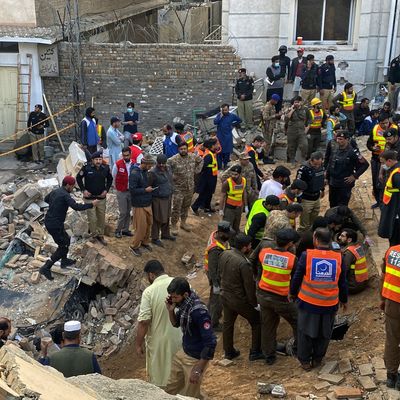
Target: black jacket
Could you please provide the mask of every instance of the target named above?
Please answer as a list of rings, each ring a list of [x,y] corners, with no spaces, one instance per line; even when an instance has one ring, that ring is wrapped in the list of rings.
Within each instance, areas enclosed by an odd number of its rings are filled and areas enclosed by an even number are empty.
[[[302,199],[312,201],[317,201],[320,197],[321,191],[324,191],[325,170],[324,167],[317,169],[314,168],[307,162],[298,169],[296,179],[300,179],[307,183],[307,189],[303,192]]]
[[[49,121],[47,120],[43,122],[43,124],[38,125],[32,128],[29,128],[33,125],[35,125],[39,123],[47,118],[47,115],[42,112],[38,113],[37,113],[33,111],[29,115],[27,125],[30,131],[35,134],[43,135],[44,133],[44,128],[45,128],[49,127]]]
[[[388,73],[388,81],[393,84],[398,83],[400,83],[400,56],[398,56],[391,61],[390,66]]]
[[[245,97],[244,101],[251,100],[253,99],[253,96],[254,82],[253,78],[246,76],[247,77],[237,79],[235,88],[235,92],[239,101],[241,95],[245,95]]]
[[[396,217],[400,217],[400,193],[398,192],[393,193],[390,201],[387,205],[383,204],[381,208],[381,216],[378,231],[378,235],[383,238],[390,238],[395,235],[394,229]],[[393,188],[400,189],[400,173],[395,173],[392,179]],[[392,172],[394,168],[400,168],[400,162],[392,167],[388,172],[389,175]]]
[[[279,62],[282,70],[284,74],[283,76],[284,78],[287,74],[288,78],[289,78],[290,65],[291,61],[290,57],[286,56],[282,56],[284,57],[279,56]]]
[[[158,187],[153,192],[153,197],[160,198],[168,198],[172,196],[173,190],[173,185],[172,174],[170,169],[171,168],[167,166],[165,171],[162,171],[156,166],[150,170],[148,175],[149,177],[149,184],[153,187]]]
[[[93,208],[93,204],[79,204],[72,198],[70,194],[65,188],[61,187],[52,191],[46,196],[44,200],[49,204],[49,208],[46,214],[45,219],[45,224],[46,228],[51,229],[58,228],[62,229],[64,227],[64,223],[69,206],[76,211],[81,211]]]
[[[113,180],[110,170],[109,165],[101,165],[98,169],[91,164],[88,163],[83,167],[76,177],[77,184],[82,192],[86,190],[92,195],[88,199],[101,199],[99,195],[104,191],[108,192],[110,190]]]
[[[143,170],[137,165],[132,165],[129,180],[129,188],[131,195],[131,199],[132,207],[136,207],[141,208],[150,206],[152,202],[152,198],[153,194],[152,192],[149,193],[145,191],[146,187],[150,186],[149,179],[148,171]]]
[[[313,64],[311,68],[309,70],[305,64],[303,71],[301,85],[302,88],[306,90],[312,90],[317,88],[318,74],[318,68],[316,64]]]
[[[325,63],[319,67],[318,70],[318,81],[317,85],[319,89],[332,89],[332,88],[336,89],[337,83],[336,85],[336,80],[335,67],[336,66]]]
[[[354,183],[350,184],[350,185],[344,182],[344,178],[353,175],[357,180],[368,168],[369,164],[365,158],[361,154],[358,149],[354,148],[349,144],[345,149],[339,149],[337,143],[331,140],[331,146],[327,146],[324,163],[326,168],[326,177],[330,186],[343,188],[345,187],[354,188]]]

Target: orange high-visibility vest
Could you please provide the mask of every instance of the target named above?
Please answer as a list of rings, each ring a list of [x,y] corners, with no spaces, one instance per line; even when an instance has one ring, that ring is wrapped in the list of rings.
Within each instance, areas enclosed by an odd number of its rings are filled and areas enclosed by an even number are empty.
[[[226,250],[227,247],[222,244],[222,243],[215,239],[215,234],[216,236],[217,231],[213,231],[215,232],[212,232],[209,238],[208,242],[204,255],[204,267],[205,271],[208,271],[208,254],[210,250],[216,247],[218,247],[223,250]]]
[[[254,148],[254,147],[250,145],[246,145],[244,150],[246,154],[250,154],[248,153],[252,151],[255,153],[255,160],[257,163],[258,159],[258,154],[257,152]]]
[[[246,185],[246,180],[243,176],[240,183],[236,183],[231,177],[227,179],[228,187],[226,203],[232,206],[239,207],[243,205],[243,195]]]
[[[323,111],[321,110],[320,109],[319,113],[315,113],[313,109],[310,109],[309,111],[311,115],[312,119],[312,121],[310,125],[310,128],[315,129],[320,129],[322,126],[322,122],[324,115]]]
[[[286,200],[288,204],[296,203],[298,202],[296,196],[292,201],[285,192],[283,192],[277,197],[281,200]],[[295,219],[291,218],[289,220],[291,225],[293,229],[296,229],[296,223]]]
[[[382,290],[382,296],[387,299],[400,303],[400,245],[396,245],[389,248],[385,255],[386,271],[384,275],[384,280]]]
[[[193,153],[195,149],[194,148],[194,143],[193,134],[189,131],[186,132],[180,135],[180,137],[188,146],[188,151],[189,153]]]
[[[373,129],[372,134],[373,143],[380,148],[376,151],[371,152],[375,155],[379,155],[384,151],[386,144],[386,140],[384,136],[383,137],[384,131],[380,126],[379,124],[376,124]]]
[[[194,153],[202,157],[204,157],[205,152],[205,148],[204,148],[202,143],[201,143],[197,145],[196,144],[194,151]]]
[[[390,174],[386,182],[385,188],[384,189],[383,198],[382,200],[385,205],[389,204],[390,201],[393,193],[399,193],[400,189],[396,188],[393,188],[393,177],[396,173],[400,173],[400,168],[398,167],[393,169]]]
[[[354,256],[356,259],[355,263],[349,267],[354,271],[356,282],[363,282],[368,280],[368,268],[366,260],[365,251],[364,247],[359,244],[355,244],[357,245],[352,245],[347,248]]]
[[[203,158],[209,154],[211,155],[212,159],[212,160],[211,164],[208,164],[207,167],[210,168],[211,168],[213,177],[218,175],[218,171],[217,160],[214,153],[212,152],[208,149],[207,148],[204,154]]]
[[[344,100],[339,102],[341,105],[343,110],[348,111],[353,111],[354,109],[355,92],[353,91],[351,95],[347,95],[347,94],[344,90],[342,93],[343,99]]]
[[[298,296],[302,300],[310,304],[323,307],[334,306],[339,302],[338,297],[339,293],[338,282],[341,271],[341,254],[331,250],[311,249],[306,251],[306,273],[303,279]]]
[[[262,290],[274,293],[283,296],[288,296],[291,277],[291,273],[295,263],[295,255],[287,251],[280,251],[269,248],[263,248],[259,254],[259,260],[262,266],[262,274],[258,286]]]

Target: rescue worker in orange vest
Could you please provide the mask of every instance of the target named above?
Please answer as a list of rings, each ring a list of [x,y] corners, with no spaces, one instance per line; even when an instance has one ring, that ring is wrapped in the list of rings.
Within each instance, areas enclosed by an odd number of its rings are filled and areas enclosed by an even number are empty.
[[[245,145],[244,152],[250,156],[250,161],[252,164],[256,173],[257,185],[259,191],[261,188],[261,182],[260,178],[264,180],[265,176],[264,173],[259,169],[258,165],[259,159],[262,160],[263,158],[263,148],[265,144],[265,140],[264,140],[263,136],[259,135],[255,137],[250,145]],[[261,150],[261,156],[258,154]]]
[[[280,317],[284,318],[292,327],[295,343],[292,350],[296,351],[297,325],[297,310],[294,303],[289,300],[289,292],[291,276],[293,275],[296,262],[296,256],[288,250],[300,239],[300,235],[292,229],[281,229],[276,234],[276,242],[274,246],[264,248],[259,252],[258,259],[259,270],[257,284],[257,301],[260,306],[261,318],[261,348],[268,365],[272,365],[276,360],[276,347],[277,343],[276,338]]]
[[[319,366],[327,351],[333,328],[336,314],[339,304],[346,310],[348,297],[346,278],[346,272],[342,267],[342,255],[338,252],[331,250],[331,232],[326,228],[317,228],[313,236],[314,249],[309,249],[302,253],[296,265],[295,271],[291,281],[290,293],[293,299],[297,298],[298,314],[297,355],[303,369],[307,371]]]
[[[134,164],[140,164],[143,157],[143,151],[141,147],[142,146],[143,138],[143,134],[138,132],[138,133],[133,134],[131,138],[133,144],[130,146],[131,152],[131,162]]]
[[[247,214],[249,210],[248,204],[246,187],[247,183],[246,179],[241,175],[242,169],[240,165],[235,165],[230,168],[230,177],[222,184],[221,189],[220,211],[220,215],[223,216],[223,220],[230,222],[233,229],[236,233],[239,232],[240,228],[241,217],[244,209],[245,213]]]
[[[228,240],[230,239],[234,232],[231,228],[229,221],[222,221],[218,223],[217,230],[212,232],[209,238],[204,255],[204,268],[209,280],[210,291],[208,307],[211,317],[212,328],[216,331],[223,331],[219,321],[222,315],[222,310],[223,308],[220,295],[221,279],[221,275],[218,264],[219,258],[223,251],[229,248]]]
[[[211,206],[211,200],[216,188],[218,171],[217,159],[215,154],[216,142],[217,141],[209,139],[204,142],[204,146],[206,149],[203,159],[204,160],[203,167],[200,173],[197,184],[196,191],[199,195],[191,207],[195,215],[199,215],[197,211],[201,208],[207,213],[213,213],[216,211]]]
[[[381,308],[385,313],[385,328],[386,336],[384,354],[384,359],[387,372],[387,379],[386,384],[388,388],[394,388],[400,391],[400,377],[398,371],[400,364],[400,244],[389,248],[386,253],[382,267],[381,298]]]
[[[384,136],[385,131],[389,128],[390,125],[388,117],[384,114],[379,116],[378,123],[373,128],[368,139],[367,144],[367,148],[372,152],[371,163],[371,170],[372,178],[373,192],[376,202],[371,208],[378,208],[381,204],[382,200],[383,182],[382,183],[379,177],[381,167],[380,156],[385,149],[386,144],[386,140]]]
[[[368,269],[366,257],[366,251],[364,246],[358,242],[358,237],[357,232],[351,229],[344,229],[338,237],[338,242],[341,247],[343,256],[343,267],[346,271],[346,274],[349,294],[357,294],[364,290],[368,285]]]
[[[357,95],[354,91],[353,84],[349,82],[345,84],[343,92],[334,97],[333,102],[335,106],[340,106],[340,111],[346,116],[347,120],[347,129],[352,137],[355,132],[355,122],[354,111],[355,105],[357,101]]]
[[[190,153],[194,153],[196,142],[193,135],[190,131],[184,131],[184,125],[181,123],[177,123],[173,126],[175,127],[175,132],[179,135],[182,140],[188,144],[188,152]]]
[[[308,142],[308,146],[307,159],[309,159],[311,154],[319,149],[322,136],[321,131],[322,127],[325,127],[326,123],[327,116],[323,109],[321,100],[318,98],[313,98],[311,101],[311,108],[307,112],[305,124],[305,132],[307,136]]]
[[[388,238],[391,246],[400,244],[400,163],[397,159],[397,153],[392,150],[387,150],[381,154],[381,158],[382,168],[387,172],[388,176],[384,190],[381,210],[381,214],[378,231],[378,235],[383,238]]]
[[[105,129],[103,125],[99,123],[99,121],[97,117],[93,117],[95,118],[97,126],[96,124],[97,133],[99,137],[100,141],[99,143],[103,149],[107,149],[107,138]]]
[[[115,186],[119,212],[119,216],[115,234],[115,238],[122,238],[122,236],[133,236],[129,229],[131,218],[131,211],[132,207],[131,202],[131,197],[129,189],[129,177],[132,164],[131,161],[131,151],[129,147],[124,147],[122,150],[122,159],[117,160],[113,167],[112,172],[113,181]]]
[[[280,207],[283,211],[290,204],[295,203],[293,202],[298,202],[298,198],[300,198],[302,194],[307,188],[307,183],[303,181],[300,179],[295,179],[292,183],[288,188],[286,188],[284,192],[278,196],[280,200]]]

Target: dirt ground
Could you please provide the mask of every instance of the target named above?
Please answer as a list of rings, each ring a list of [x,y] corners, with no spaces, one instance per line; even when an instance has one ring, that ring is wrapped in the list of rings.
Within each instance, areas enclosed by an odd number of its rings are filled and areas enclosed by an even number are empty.
[[[209,399],[224,399],[229,400],[257,398],[257,382],[282,383],[291,399],[296,395],[307,395],[311,393],[317,396],[326,396],[326,388],[318,392],[313,386],[317,381],[317,371],[304,372],[295,358],[279,356],[276,364],[271,367],[260,361],[250,363],[247,356],[250,344],[250,331],[246,321],[239,317],[235,330],[235,347],[239,349],[242,355],[236,360],[233,366],[223,367],[216,365],[216,361],[223,358],[222,343],[222,334],[218,333],[218,345],[214,360],[209,367],[204,379],[203,388]],[[356,321],[350,328],[343,341],[331,342],[326,361],[349,357],[355,365],[369,362],[370,358],[383,355],[384,336],[383,313],[378,309],[379,299],[378,289],[379,281],[378,272],[374,262],[379,263],[388,246],[386,241],[377,238],[376,232],[379,215],[373,215],[369,207],[371,203],[371,179],[369,169],[358,182],[350,206],[364,222],[375,245],[371,250],[369,259],[371,268],[370,275],[375,275],[368,289],[361,294],[350,297],[347,313],[356,315]],[[197,217],[190,215],[189,222],[193,227],[193,233],[180,232],[176,243],[167,242],[165,249],[155,248],[152,253],[147,253],[140,259],[131,256],[127,250],[129,239],[118,240],[110,238],[109,248],[133,263],[141,270],[145,262],[153,258],[159,258],[166,267],[167,273],[173,276],[185,276],[189,272],[180,260],[183,254],[189,251],[195,254],[196,260],[202,261],[203,252],[210,233],[215,227],[218,221],[218,215]],[[134,349],[134,342],[129,342],[123,351],[101,362],[104,373],[113,378],[135,378],[146,379],[145,360],[137,356]],[[191,283],[205,302],[208,297],[208,284],[204,271],[198,270],[192,278]],[[290,326],[282,320],[278,333],[278,341],[288,339],[291,335]],[[347,373],[343,385],[358,385],[354,373]],[[327,198],[324,198],[322,208],[323,213],[327,207]],[[292,168],[293,176],[296,170]]]

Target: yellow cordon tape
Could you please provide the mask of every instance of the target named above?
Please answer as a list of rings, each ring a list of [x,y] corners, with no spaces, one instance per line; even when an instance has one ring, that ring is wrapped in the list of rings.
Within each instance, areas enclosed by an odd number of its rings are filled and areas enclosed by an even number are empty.
[[[59,134],[60,134],[70,129],[76,125],[74,122],[66,127],[45,137],[37,140],[28,144],[19,147],[19,148],[8,151],[0,154],[0,157],[10,154],[11,154],[22,149],[29,147],[35,144],[39,143]]]
[[[54,114],[41,121],[36,124],[32,125],[29,129],[28,127],[18,131],[0,140],[0,144],[1,143],[8,140],[8,139],[15,138],[19,133],[28,132],[30,128],[40,125],[44,124],[42,123],[54,117],[64,113],[75,107],[84,105],[86,103],[80,103],[78,104],[73,104],[70,106]]]

